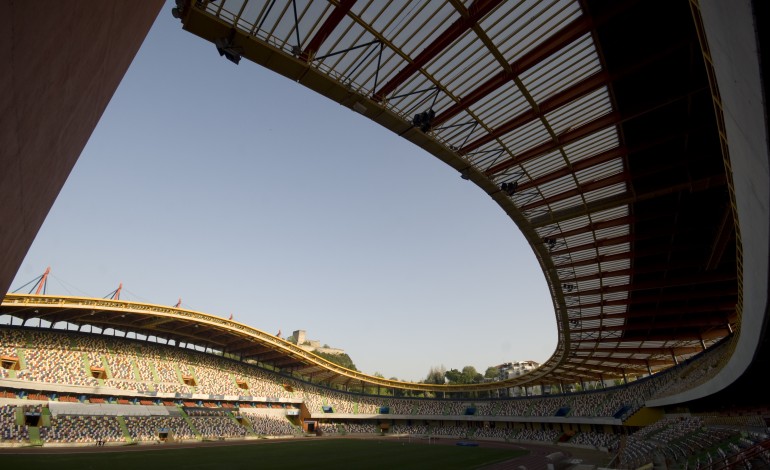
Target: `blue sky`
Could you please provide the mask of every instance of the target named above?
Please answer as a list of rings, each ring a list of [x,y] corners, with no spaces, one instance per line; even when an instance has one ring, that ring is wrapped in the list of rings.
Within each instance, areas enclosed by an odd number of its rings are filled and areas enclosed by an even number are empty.
[[[556,347],[555,317],[544,277],[518,228],[482,190],[431,155],[358,114],[244,59],[238,66],[219,56],[214,45],[186,32],[164,7],[104,114],[50,212],[10,289],[14,290],[52,266],[48,293],[103,297],[124,283],[123,299],[173,305],[180,296],[184,307],[235,319],[270,333],[306,330],[308,337],[346,350],[361,371],[415,381],[423,379],[432,365],[459,369],[470,364],[482,372],[490,365],[517,360],[546,361]]]

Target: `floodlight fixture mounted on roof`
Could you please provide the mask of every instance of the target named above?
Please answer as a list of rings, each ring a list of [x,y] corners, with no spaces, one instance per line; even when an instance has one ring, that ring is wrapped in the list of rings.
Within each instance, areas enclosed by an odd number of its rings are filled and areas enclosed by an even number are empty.
[[[172,16],[177,19],[181,19],[183,13],[185,8],[185,1],[183,0],[176,0],[176,6],[171,9]]]
[[[435,117],[435,112],[432,108],[428,110],[421,113],[416,114],[412,122],[413,126],[420,128],[420,131],[427,132],[431,129],[433,120]]]
[[[514,181],[512,182],[505,182],[501,183],[500,187],[502,191],[506,192],[506,194],[510,197],[512,197],[515,193],[517,189],[518,185],[518,181]]]
[[[237,65],[241,59],[242,47],[234,45],[235,30],[231,28],[229,36],[214,39],[215,45],[220,56],[224,56],[229,60]]]

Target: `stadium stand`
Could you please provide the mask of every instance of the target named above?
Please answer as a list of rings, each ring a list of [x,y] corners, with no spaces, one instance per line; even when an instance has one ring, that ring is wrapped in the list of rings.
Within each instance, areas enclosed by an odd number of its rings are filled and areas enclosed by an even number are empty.
[[[766,410],[754,410],[755,415],[718,415],[665,417],[640,428],[623,424],[645,408],[646,400],[700,381],[714,370],[714,361],[720,357],[719,345],[663,373],[588,392],[509,398],[462,399],[361,394],[326,388],[250,364],[205,353],[121,338],[99,338],[89,334],[29,328],[0,327],[4,354],[25,358],[12,379],[8,373],[0,379],[0,445],[40,444],[45,445],[116,445],[266,437],[291,438],[312,434],[341,436],[360,435],[382,435],[540,443],[597,449],[616,456],[614,463],[622,469],[662,460],[672,465],[696,465],[729,459],[767,440]],[[93,364],[102,364],[105,373],[99,380],[91,373]],[[311,433],[304,429],[302,416],[319,424]],[[40,422],[29,423],[24,414],[41,415]],[[64,365],[52,358],[66,357],[71,364]],[[757,452],[756,459],[767,459],[767,453]],[[237,382],[248,384],[248,396]],[[184,383],[192,378],[194,386]]]

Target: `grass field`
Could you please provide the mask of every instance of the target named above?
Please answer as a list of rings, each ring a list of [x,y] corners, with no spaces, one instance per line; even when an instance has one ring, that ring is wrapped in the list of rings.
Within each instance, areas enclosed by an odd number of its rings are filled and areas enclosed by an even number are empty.
[[[507,449],[445,445],[429,445],[423,442],[412,442],[373,440],[333,439],[329,440],[274,441],[269,443],[243,444],[215,447],[211,446],[176,449],[160,449],[156,446],[127,448],[125,452],[74,454],[52,454],[0,455],[1,468],[9,470],[43,469],[54,470],[80,470],[223,469],[385,469],[472,469],[524,455],[526,451]]]

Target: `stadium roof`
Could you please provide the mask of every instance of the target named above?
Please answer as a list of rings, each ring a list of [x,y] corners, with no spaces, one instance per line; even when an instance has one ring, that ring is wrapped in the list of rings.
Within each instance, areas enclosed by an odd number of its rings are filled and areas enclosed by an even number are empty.
[[[741,329],[741,238],[736,226],[735,198],[720,101],[697,3],[659,0],[512,1],[490,0],[410,1],[300,0],[283,2],[235,0],[199,1],[179,0],[174,11],[184,29],[214,43],[221,56],[237,64],[242,58],[260,64],[351,109],[426,150],[458,171],[458,175],[481,188],[507,213],[532,246],[550,289],[557,319],[558,345],[552,357],[534,372],[509,381],[505,385],[554,384],[634,376],[664,369]],[[369,383],[395,387],[431,389],[345,371],[268,334],[218,317],[174,308],[111,300],[8,295],[0,313],[121,329],[208,346],[334,383],[353,385]],[[460,388],[489,389],[489,383]]]
[[[558,349],[539,371],[537,381],[571,382],[645,373],[665,368],[731,334],[740,326],[739,272],[740,238],[736,235],[730,172],[726,170],[726,146],[720,138],[721,114],[714,111],[718,100],[696,3],[661,1],[381,1],[309,1],[275,2],[224,0],[178,2],[176,12],[184,29],[214,43],[222,56],[236,63],[242,58],[263,65],[357,112],[428,151],[480,187],[507,212],[531,244],[551,290],[558,325]]]

